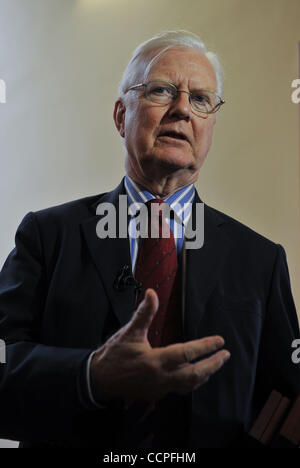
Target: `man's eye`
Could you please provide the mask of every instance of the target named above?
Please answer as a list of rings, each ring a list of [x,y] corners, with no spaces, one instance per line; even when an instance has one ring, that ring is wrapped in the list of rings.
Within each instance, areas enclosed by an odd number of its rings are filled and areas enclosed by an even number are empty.
[[[193,97],[192,97],[195,102],[201,104],[201,103],[205,104],[210,103],[210,101],[209,97],[203,94],[195,94],[197,95],[193,95]]]
[[[169,89],[166,87],[157,87],[151,90],[152,95],[153,94],[160,95],[169,95],[171,94]]]

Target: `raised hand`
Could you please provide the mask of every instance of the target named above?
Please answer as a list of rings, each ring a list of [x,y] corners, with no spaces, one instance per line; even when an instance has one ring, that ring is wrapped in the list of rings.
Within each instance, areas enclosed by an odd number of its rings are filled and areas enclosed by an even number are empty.
[[[169,393],[188,393],[206,382],[212,374],[219,370],[230,357],[230,353],[224,349],[219,351],[208,358],[192,363],[196,359],[218,350],[224,346],[224,339],[220,336],[212,336],[184,343],[180,343],[158,348],[152,348],[148,342],[147,335],[149,327],[158,308],[158,298],[156,292],[152,289],[148,289],[143,300],[129,322],[117,332],[102,346],[94,353],[91,364],[91,379],[93,393],[96,399],[107,398],[121,398],[127,401],[141,399],[152,402],[160,399]]]

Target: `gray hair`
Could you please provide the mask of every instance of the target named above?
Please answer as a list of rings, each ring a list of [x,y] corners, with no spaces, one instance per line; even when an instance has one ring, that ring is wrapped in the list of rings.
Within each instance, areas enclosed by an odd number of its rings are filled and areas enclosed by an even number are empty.
[[[204,54],[213,66],[216,75],[217,83],[217,92],[221,97],[223,94],[223,69],[217,56],[214,52],[208,51],[205,45],[196,34],[183,30],[174,30],[163,32],[142,43],[135,49],[129,62],[123,74],[119,87],[119,97],[124,99],[126,91],[129,87],[139,83],[137,82],[143,78],[141,76],[140,65],[144,64],[143,74],[144,78],[148,73],[153,63],[164,53],[170,48],[179,47],[186,47],[198,50]],[[158,52],[153,56],[152,55],[155,50]]]

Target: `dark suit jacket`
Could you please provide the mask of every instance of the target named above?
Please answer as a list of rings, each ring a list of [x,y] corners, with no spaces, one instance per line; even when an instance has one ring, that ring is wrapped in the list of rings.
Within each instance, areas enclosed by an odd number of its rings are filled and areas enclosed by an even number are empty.
[[[26,215],[16,232],[16,246],[5,262],[0,279],[0,337],[7,342],[7,363],[0,365],[0,437],[24,441],[24,446],[47,445],[114,447],[123,418],[122,402],[114,402],[103,409],[85,409],[78,395],[88,355],[131,318],[135,307],[133,286],[117,293],[113,287],[114,279],[124,264],[131,265],[128,239],[99,239],[96,235],[96,224],[100,217],[95,214],[99,202],[112,202],[117,206],[119,194],[125,193],[123,182],[112,192],[81,199]],[[205,240],[202,249],[186,251],[186,285],[184,323],[185,341],[216,334],[223,335],[232,358],[205,384],[190,394],[188,441],[188,447],[226,447],[237,444],[243,433],[249,429],[255,415],[274,388],[288,396],[294,396],[300,392],[300,369],[291,359],[291,341],[300,335],[290,284],[285,252],[281,246],[265,238],[239,222],[205,204]],[[201,201],[196,194],[195,202]]]

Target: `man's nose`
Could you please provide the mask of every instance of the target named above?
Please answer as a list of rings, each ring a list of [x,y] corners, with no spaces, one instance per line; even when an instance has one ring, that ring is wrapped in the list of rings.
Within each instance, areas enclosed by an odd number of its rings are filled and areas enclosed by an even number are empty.
[[[191,110],[191,105],[189,101],[189,93],[186,91],[178,91],[177,97],[173,100],[170,106],[169,113],[174,116],[175,115],[181,119],[189,120],[191,116],[192,111]]]

